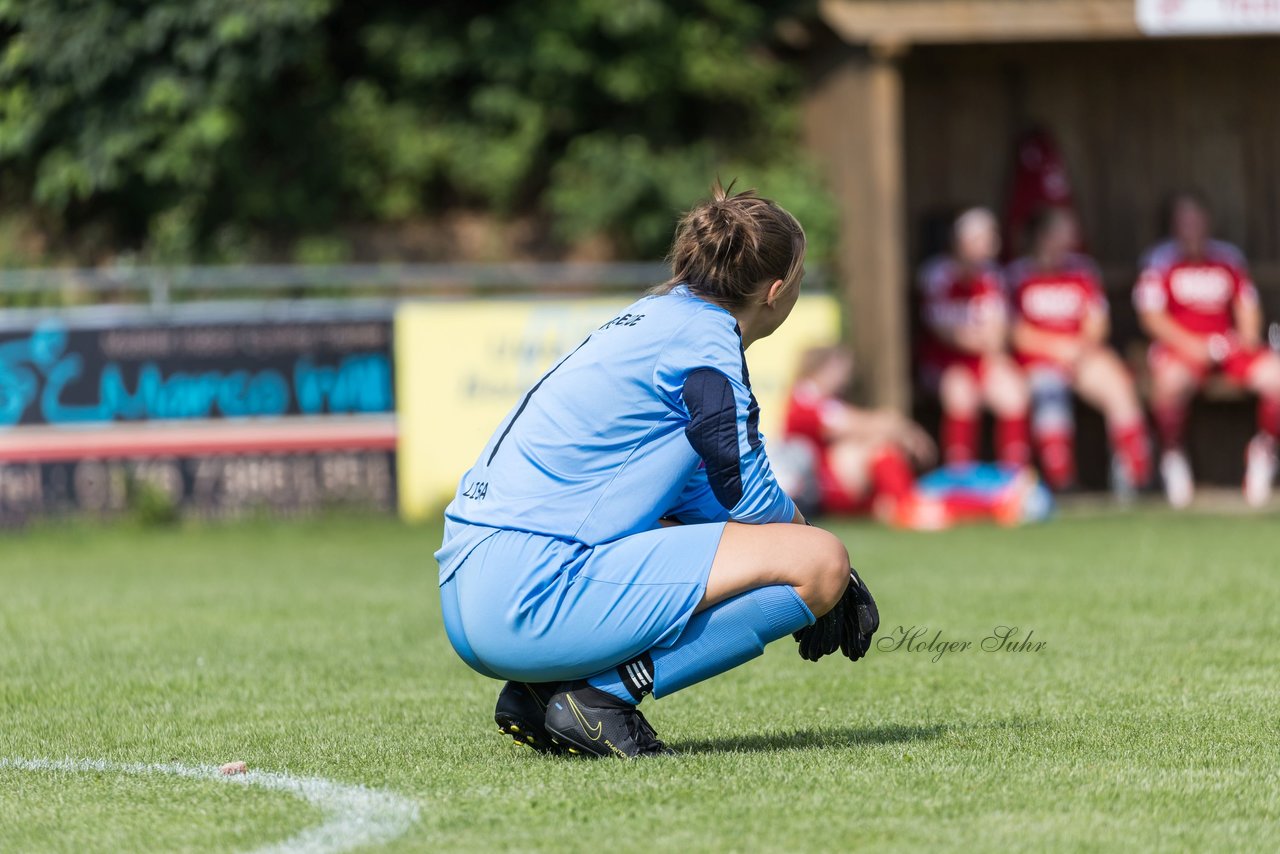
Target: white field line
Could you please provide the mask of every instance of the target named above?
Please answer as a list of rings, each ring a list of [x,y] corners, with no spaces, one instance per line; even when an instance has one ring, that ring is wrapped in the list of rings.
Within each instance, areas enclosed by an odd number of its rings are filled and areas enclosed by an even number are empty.
[[[121,763],[90,759],[33,759],[0,757],[0,767],[32,771],[78,773],[162,774],[215,781],[226,784],[251,786],[288,793],[310,804],[324,814],[325,821],[280,842],[257,849],[256,854],[335,854],[359,847],[386,843],[404,834],[420,817],[415,802],[394,793],[317,778],[303,778],[275,772],[255,771],[229,776],[223,775],[217,766],[193,766],[178,764]]]

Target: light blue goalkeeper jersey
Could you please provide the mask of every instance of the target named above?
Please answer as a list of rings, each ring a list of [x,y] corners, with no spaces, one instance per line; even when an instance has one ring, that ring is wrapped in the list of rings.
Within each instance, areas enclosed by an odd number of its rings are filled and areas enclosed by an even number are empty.
[[[750,523],[791,521],[796,507],[775,481],[758,428],[758,405],[752,393],[741,337],[734,317],[727,311],[697,297],[682,286],[665,295],[644,297],[598,328],[536,383],[506,418],[462,480],[446,512],[444,543],[436,555],[444,584],[474,546],[497,529],[525,531],[593,546],[652,529],[664,516],[691,523],[731,520]]]

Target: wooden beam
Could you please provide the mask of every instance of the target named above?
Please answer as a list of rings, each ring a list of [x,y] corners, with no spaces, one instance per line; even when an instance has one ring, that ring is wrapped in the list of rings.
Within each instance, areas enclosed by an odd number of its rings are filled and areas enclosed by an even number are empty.
[[[1141,38],[1142,34],[1137,25],[1134,0],[820,0],[819,15],[842,39],[853,44],[905,44],[987,42],[1012,42]]]
[[[895,57],[845,49],[838,52],[838,59],[819,75],[805,104],[806,131],[812,149],[820,160],[842,212],[837,266],[845,308],[845,332],[857,358],[863,402],[905,410],[910,406],[908,309],[904,230],[905,204],[902,153],[902,80]]]

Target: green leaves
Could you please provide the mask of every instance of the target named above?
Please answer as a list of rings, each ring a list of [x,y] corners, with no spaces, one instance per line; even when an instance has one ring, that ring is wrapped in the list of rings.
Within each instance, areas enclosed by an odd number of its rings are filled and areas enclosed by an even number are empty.
[[[9,186],[25,190],[31,211],[74,230],[108,223],[116,245],[196,259],[216,250],[228,229],[291,239],[328,233],[351,222],[398,222],[462,205],[499,214],[546,214],[565,243],[605,235],[626,255],[657,256],[665,249],[675,215],[705,193],[717,171],[790,201],[821,245],[831,204],[800,154],[795,118],[796,74],[767,49],[772,23],[803,3],[706,0],[689,4],[668,0],[550,0],[473,5],[449,1],[415,6],[384,0],[94,0],[18,3],[0,1],[0,171]]]

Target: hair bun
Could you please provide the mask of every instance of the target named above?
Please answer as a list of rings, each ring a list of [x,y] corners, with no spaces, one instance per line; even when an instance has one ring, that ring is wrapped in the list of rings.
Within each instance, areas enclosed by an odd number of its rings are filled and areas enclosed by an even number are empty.
[[[669,256],[673,277],[654,291],[662,294],[678,284],[685,284],[701,296],[728,308],[746,304],[763,286],[780,279],[790,286],[798,286],[805,248],[805,236],[800,224],[792,215],[770,200],[761,198],[752,189],[733,193],[736,180],[725,188],[717,177],[711,189],[711,198],[688,211],[679,224]]]

